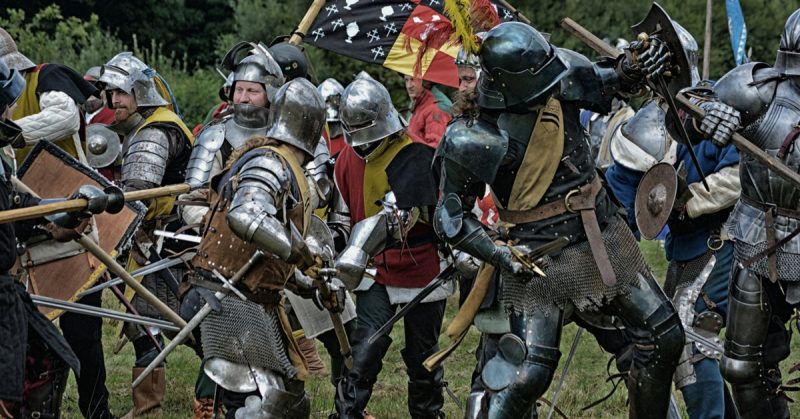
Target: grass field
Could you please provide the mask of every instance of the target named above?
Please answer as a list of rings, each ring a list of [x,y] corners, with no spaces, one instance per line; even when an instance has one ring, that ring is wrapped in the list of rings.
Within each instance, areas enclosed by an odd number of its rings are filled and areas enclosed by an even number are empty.
[[[581,411],[583,407],[607,394],[613,386],[606,381],[606,366],[609,356],[602,351],[591,335],[584,333],[558,402],[559,408],[570,418],[618,418],[627,416],[626,398],[628,394],[623,385],[606,402],[587,411]],[[384,361],[384,366],[367,410],[379,419],[407,417],[405,368],[399,353],[403,346],[402,323],[395,327],[392,335],[394,342]],[[194,386],[199,360],[189,348],[181,347],[169,357],[167,369],[167,391],[162,419],[190,418]],[[108,374],[107,384],[111,394],[111,410],[121,416],[131,407],[130,384],[133,349],[129,344],[117,355],[110,353],[116,342],[117,322],[107,321],[104,330],[104,341]],[[473,328],[457,351],[445,364],[445,377],[450,387],[463,402],[468,394],[470,378],[474,367],[474,351],[480,335]],[[333,388],[327,378],[314,378],[307,383],[306,390],[312,397],[312,418],[325,418],[332,411]],[[662,250],[658,242],[644,242],[641,247],[657,276],[663,279],[665,268]],[[561,346],[561,365],[545,398],[550,399],[577,330],[575,324],[569,324],[564,331]],[[71,376],[65,397],[63,414],[65,418],[80,418],[74,381]],[[445,396],[445,411],[448,418],[460,418],[464,414],[449,397]],[[780,366],[785,371],[800,360],[796,342],[792,341],[793,355]],[[456,311],[455,300],[448,301],[445,324],[453,317]],[[793,416],[800,414],[800,407],[794,405],[792,409]],[[540,408],[541,417],[546,417],[547,406]],[[679,404],[683,409],[680,393],[674,392]],[[324,348],[318,344],[321,353],[325,359]],[[107,299],[109,305],[114,306],[113,302]]]

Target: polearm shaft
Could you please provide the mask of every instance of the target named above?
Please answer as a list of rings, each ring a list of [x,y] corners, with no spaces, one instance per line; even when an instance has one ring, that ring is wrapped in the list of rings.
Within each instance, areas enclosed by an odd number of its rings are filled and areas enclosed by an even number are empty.
[[[141,298],[154,307],[171,322],[182,328],[186,326],[186,322],[177,314],[142,285],[134,278],[111,256],[85,235],[81,235],[76,241],[89,251],[94,256],[107,266],[109,271],[121,278],[127,286],[131,287],[136,293]]]
[[[601,39],[570,18],[567,17],[561,20],[561,27],[587,45],[600,55],[614,58],[622,54],[622,52]]]
[[[290,38],[288,42],[297,45],[303,41],[303,38],[310,28],[324,4],[325,4],[325,0],[314,0],[301,21],[300,22],[297,28]]]
[[[731,141],[739,150],[749,155],[760,163],[766,166],[772,171],[779,176],[796,187],[800,189],[800,174],[790,169],[778,159],[769,155],[737,132],[733,134]],[[607,55],[611,50],[615,48],[593,35],[580,25],[569,18],[562,19],[562,26],[572,34],[600,54]],[[690,115],[696,119],[702,119],[705,114],[703,110],[694,104],[682,94],[678,94],[675,99],[676,104]],[[600,42],[590,42],[589,38],[582,34],[587,33]],[[578,28],[583,31],[577,31]]]
[[[530,20],[523,14],[517,9],[504,0],[499,0],[498,3],[505,8],[510,12],[515,15],[516,15],[518,19],[524,23],[529,24],[531,24]]]
[[[745,137],[735,131],[730,141],[740,150],[757,160],[786,181],[792,184],[797,188],[800,188],[800,174],[792,170],[779,160],[763,151]],[[683,109],[690,115],[696,119],[701,119],[705,116],[705,112],[700,108],[691,102],[688,98],[681,94],[676,96],[676,104]]]
[[[38,218],[56,213],[77,211],[85,209],[88,202],[84,199],[74,199],[35,206],[4,211],[0,211],[0,224]],[[191,187],[186,183],[123,193],[126,202],[150,199],[171,195],[176,195],[188,192]]]
[[[198,327],[203,320],[209,315],[212,310],[211,305],[206,303],[188,323],[184,325],[180,331],[163,350],[145,369],[140,375],[132,384],[132,388],[136,388],[159,365],[166,359],[167,355],[171,352],[186,339],[189,338],[193,330]],[[229,279],[230,283],[235,284],[248,272],[250,268],[258,262],[264,256],[264,252],[258,251]],[[229,291],[226,289],[215,293],[215,298],[220,299],[224,298]]]

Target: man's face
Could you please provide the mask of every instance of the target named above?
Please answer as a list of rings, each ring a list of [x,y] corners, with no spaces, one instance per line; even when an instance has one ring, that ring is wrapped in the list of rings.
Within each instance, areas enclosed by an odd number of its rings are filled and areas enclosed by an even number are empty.
[[[463,66],[459,66],[458,69],[459,87],[459,91],[462,95],[467,93],[474,92],[476,88],[478,79],[474,68],[470,67]]]
[[[422,78],[415,78],[411,76],[404,76],[405,83],[405,87],[410,98],[414,100],[423,93]]]
[[[112,105],[115,112],[115,121],[120,122],[127,120],[137,109],[137,104],[134,95],[129,94],[119,89],[114,89],[109,92],[111,97]]]
[[[263,85],[259,83],[246,81],[236,81],[233,96],[233,104],[249,104],[261,107],[267,107],[267,103],[268,103],[266,91]]]

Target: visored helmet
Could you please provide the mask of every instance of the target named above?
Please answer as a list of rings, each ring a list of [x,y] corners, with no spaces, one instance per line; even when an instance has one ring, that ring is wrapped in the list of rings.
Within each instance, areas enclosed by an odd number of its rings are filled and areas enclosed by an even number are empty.
[[[100,76],[98,80],[106,85],[106,94],[110,95],[109,90],[118,89],[135,97],[138,107],[165,106],[169,104],[158,92],[154,78],[156,74],[154,70],[150,68],[142,61],[130,52],[123,52],[118,54],[110,60],[102,67]],[[107,103],[112,103],[109,95]]]
[[[339,121],[339,107],[344,89],[340,82],[333,78],[328,78],[321,83],[317,88],[322,97],[325,102],[326,110],[326,121],[331,122],[335,122]]]
[[[270,118],[273,123],[265,136],[294,146],[305,152],[309,158],[313,158],[315,149],[320,140],[325,120],[325,112],[324,101],[313,84],[305,78],[299,78],[291,81],[282,86],[276,93],[275,100],[270,108]]]
[[[790,15],[785,24],[784,30],[781,36],[780,45],[775,66],[781,73],[792,76],[800,76],[800,8]]]
[[[5,62],[6,66],[17,71],[23,71],[35,67],[35,64],[23,54],[19,52],[15,41],[6,30],[0,27],[0,60]]]
[[[400,131],[405,128],[405,124],[392,103],[391,98],[386,88],[380,83],[373,79],[360,78],[354,81],[345,88],[339,110],[345,140],[348,145],[359,146],[378,141]]]
[[[492,109],[502,109],[543,100],[545,95],[565,76],[568,70],[568,64],[560,58],[555,47],[548,43],[545,37],[531,26],[518,22],[505,22],[488,31],[482,43],[480,57],[482,72],[478,87],[479,96],[478,100],[481,107]]]
[[[285,81],[284,77],[279,65],[263,45],[242,41],[228,51],[222,61],[221,67],[229,70],[233,72],[233,78],[231,88],[231,100],[232,98],[232,93],[235,89],[236,82],[241,81],[246,81],[258,83],[263,85],[266,91],[269,102],[272,102],[278,89]],[[237,57],[244,51],[248,51],[248,55],[237,62]]]

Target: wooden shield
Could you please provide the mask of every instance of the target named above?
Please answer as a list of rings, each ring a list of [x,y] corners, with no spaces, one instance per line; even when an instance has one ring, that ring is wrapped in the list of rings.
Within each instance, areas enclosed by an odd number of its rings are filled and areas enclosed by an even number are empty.
[[[104,188],[113,184],[95,170],[84,165],[58,147],[46,141],[39,141],[18,171],[18,176],[22,182],[43,198],[52,198],[67,197],[82,185],[88,184]],[[68,301],[75,301],[77,294],[93,285],[104,271],[104,266],[87,251],[76,255],[33,266],[25,267],[28,274],[30,293]],[[114,256],[120,253],[130,242],[131,237],[142,221],[147,209],[138,202],[126,203],[122,211],[116,214],[103,213],[94,217],[98,233],[100,247]],[[59,316],[64,311],[40,307],[40,311],[51,320]]]

